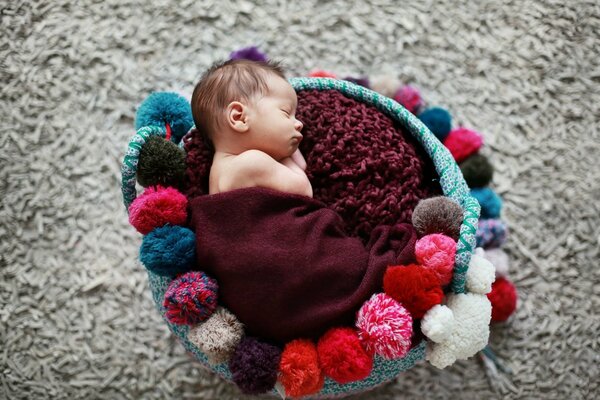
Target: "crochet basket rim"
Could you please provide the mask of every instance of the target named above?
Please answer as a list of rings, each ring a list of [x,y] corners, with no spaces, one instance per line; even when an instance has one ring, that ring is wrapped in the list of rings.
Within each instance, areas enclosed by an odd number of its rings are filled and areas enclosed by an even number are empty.
[[[480,210],[479,202],[472,197],[458,165],[449,151],[417,117],[397,102],[376,92],[348,81],[326,78],[297,77],[288,79],[290,83],[297,92],[305,90],[335,90],[350,98],[374,107],[398,123],[418,141],[434,164],[435,169],[439,176],[443,194],[458,203],[463,210],[463,220],[457,245],[454,274],[450,289],[455,293],[466,293],[465,283],[468,266],[475,247],[475,236]],[[341,397],[370,390],[395,378],[399,373],[408,369],[425,358],[426,341],[422,340],[420,344],[413,348],[404,358],[397,360],[386,360],[376,354],[371,374],[366,379],[341,385],[327,377],[321,391],[310,398],[330,398]],[[210,365],[206,356],[186,338],[190,327],[174,325],[164,318],[162,303],[163,298],[171,279],[148,271],[149,283],[156,307],[172,332],[176,335],[185,348],[213,372],[230,381],[232,377],[227,364]],[[139,151],[148,138],[153,135],[166,136],[166,128],[158,126],[147,126],[139,129],[129,142],[128,151],[123,162],[122,172],[123,176],[122,183],[123,198],[126,208],[136,198],[135,173]],[[278,394],[274,388],[271,394]],[[183,140],[178,144],[183,147]]]

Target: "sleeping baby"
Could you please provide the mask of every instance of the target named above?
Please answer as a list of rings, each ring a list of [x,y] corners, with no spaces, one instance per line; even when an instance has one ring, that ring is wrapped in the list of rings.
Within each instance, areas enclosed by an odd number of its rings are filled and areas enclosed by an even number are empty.
[[[372,231],[368,244],[364,245],[360,238],[346,235],[341,216],[313,195],[313,190],[305,172],[307,165],[298,148],[302,135],[303,124],[295,118],[298,97],[276,63],[236,60],[214,65],[203,75],[192,96],[192,112],[198,133],[214,153],[208,181],[208,195],[200,195],[189,200],[190,226],[196,234],[196,267],[218,281],[219,304],[231,311],[244,325],[245,333],[279,344],[298,338],[319,338],[330,326],[352,326],[357,310],[374,293],[381,290],[383,275],[387,266],[413,262],[416,233],[410,224],[379,226]]]
[[[312,197],[312,187],[305,173],[306,163],[298,148],[303,137],[301,133],[303,123],[295,118],[297,99],[295,91],[285,78],[281,67],[276,62],[256,62],[248,60],[232,60],[213,65],[202,77],[194,90],[191,103],[193,116],[197,130],[215,150],[209,178],[209,195],[249,187],[262,187],[290,193]]]

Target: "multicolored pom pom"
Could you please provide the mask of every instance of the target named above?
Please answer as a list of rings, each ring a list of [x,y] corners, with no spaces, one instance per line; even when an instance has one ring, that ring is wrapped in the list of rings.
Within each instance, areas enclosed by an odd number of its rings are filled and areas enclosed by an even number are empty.
[[[318,69],[314,69],[309,73],[309,77],[315,77],[315,78],[319,77],[324,78],[330,78],[337,79],[337,75],[334,73],[324,70]]]
[[[443,108],[435,107],[434,108],[430,108],[419,114],[418,117],[442,143],[450,133],[452,124],[452,118],[449,112]]]
[[[156,274],[164,276],[173,276],[190,270],[195,262],[195,236],[194,232],[187,228],[179,226],[167,225],[153,230],[143,238],[140,250],[140,260],[148,270]]]
[[[178,277],[170,283],[164,297],[163,306],[165,309],[165,316],[169,322],[178,325],[195,325],[209,318],[213,313],[217,307],[217,298],[218,286],[216,281],[202,272],[192,271]]]
[[[286,344],[281,356],[281,360],[279,366],[279,380],[284,387],[286,396],[299,397],[313,394],[318,392],[324,386],[324,375],[319,365],[317,349],[315,345],[312,341],[305,339],[298,339]]]
[[[417,205],[413,211],[412,218],[412,223],[420,237],[431,234],[440,233],[450,237],[456,241],[458,240],[463,219],[463,211],[460,205],[454,201],[444,196],[439,196],[421,200]]]
[[[443,143],[448,149],[458,163],[462,162],[470,156],[476,153],[480,149],[483,144],[483,139],[481,135],[475,131],[464,128],[457,128],[450,131]]]
[[[207,357],[210,364],[215,365],[226,362],[230,359],[240,341],[244,334],[243,324],[229,311],[223,307],[219,307],[206,321],[191,328],[188,333],[188,339],[199,348]]]
[[[505,223],[499,219],[480,219],[478,222],[478,227],[476,233],[476,243],[477,247],[483,247],[484,249],[500,247],[505,243],[508,232],[508,230]]]
[[[343,327],[338,328],[333,328],[326,332],[320,339],[317,345],[317,350],[320,364],[324,374],[339,383],[343,384],[364,379],[370,374],[373,366],[373,358],[362,346],[357,332],[353,328]]]
[[[398,90],[394,95],[393,99],[403,106],[409,111],[414,114],[417,114],[423,106],[423,101],[421,96],[418,90],[414,87],[409,85],[405,85]]]
[[[388,360],[396,359],[404,357],[410,351],[412,331],[412,318],[409,312],[399,303],[389,296],[384,293],[376,293],[358,310],[356,325],[358,329],[358,334],[361,341],[366,350],[371,354],[376,353]]]
[[[504,322],[512,315],[516,308],[517,302],[517,292],[515,286],[507,279],[503,277],[498,277],[492,285],[492,291],[486,295],[492,304],[492,321],[497,322]]]
[[[442,286],[449,284],[452,279],[456,252],[456,242],[451,238],[442,234],[431,234],[421,238],[416,242],[415,249],[415,255],[418,263],[422,266],[430,269],[436,272]]]
[[[156,228],[167,224],[178,225],[184,224],[187,219],[187,198],[176,189],[158,186],[148,188],[139,196],[133,201],[129,208],[129,222],[133,226],[142,234],[147,234]]]
[[[481,218],[486,219],[499,218],[501,212],[502,206],[502,200],[489,186],[484,188],[473,188],[470,192],[472,196],[476,198],[479,203],[481,207]]]
[[[236,51],[230,53],[230,59],[233,60],[241,59],[245,59],[253,61],[258,61],[267,62],[268,58],[265,53],[261,51],[255,46],[249,46]]]
[[[406,266],[392,266],[388,267],[384,275],[384,280],[383,284],[385,293],[404,306],[410,313],[413,319],[421,319],[429,309],[443,301],[444,294],[437,274],[433,271],[415,264],[411,264]]]
[[[233,380],[243,393],[248,394],[260,394],[265,393],[274,388],[277,380],[278,370],[281,354],[281,350],[273,345],[261,342],[254,338],[248,337],[244,337],[240,342],[229,362],[229,368],[232,374]]]

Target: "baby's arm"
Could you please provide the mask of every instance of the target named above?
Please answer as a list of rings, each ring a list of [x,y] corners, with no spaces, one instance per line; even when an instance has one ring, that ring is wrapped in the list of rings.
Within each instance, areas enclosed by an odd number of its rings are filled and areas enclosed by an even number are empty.
[[[237,156],[231,172],[232,179],[231,186],[237,188],[258,186],[270,188],[284,192],[293,193],[312,197],[312,188],[308,179],[303,172],[298,170],[294,171],[289,167],[278,162],[265,153],[257,150],[249,150]],[[299,166],[293,163],[297,170]]]

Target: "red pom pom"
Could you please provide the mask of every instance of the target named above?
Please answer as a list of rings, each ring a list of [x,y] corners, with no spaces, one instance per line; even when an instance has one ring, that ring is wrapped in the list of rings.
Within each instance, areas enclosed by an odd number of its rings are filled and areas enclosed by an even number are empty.
[[[430,308],[442,302],[444,295],[438,276],[434,271],[415,264],[405,266],[394,266],[388,267],[384,275],[384,292],[403,305],[411,314],[414,319],[420,319]]]
[[[480,134],[471,130],[463,128],[458,128],[451,131],[444,141],[444,144],[452,154],[456,161],[460,163],[471,155],[477,152],[483,144],[483,140]]]
[[[358,334],[353,328],[332,328],[320,339],[317,346],[317,350],[320,364],[325,374],[338,383],[343,384],[363,379],[370,375],[373,365],[373,358],[365,350],[362,346],[359,339]]]
[[[186,222],[187,216],[187,198],[176,189],[169,187],[167,188],[159,186],[155,188],[149,187],[138,197],[132,202],[129,208],[129,222],[133,226],[142,234],[148,234],[155,228],[164,226],[168,223],[174,225],[182,225]]]
[[[316,69],[312,71],[311,71],[309,75],[309,77],[315,77],[332,78],[337,79],[337,75],[331,72],[326,71],[324,70]]]
[[[204,272],[192,271],[179,276],[170,283],[165,294],[163,305],[165,309],[165,316],[170,323],[180,325],[195,325],[209,318],[213,313],[217,306],[217,298],[218,286],[216,280],[208,277]]]
[[[495,281],[492,285],[492,290],[487,295],[492,305],[492,321],[497,322],[501,322],[506,321],[515,310],[517,302],[517,292],[514,285],[504,277],[497,277]]]
[[[324,381],[324,375],[321,370],[318,363],[318,356],[316,347],[310,340],[302,339],[298,339],[288,343],[285,347],[281,356],[279,376],[279,380],[284,385],[286,396],[297,397],[304,396],[316,393],[323,387]]]

